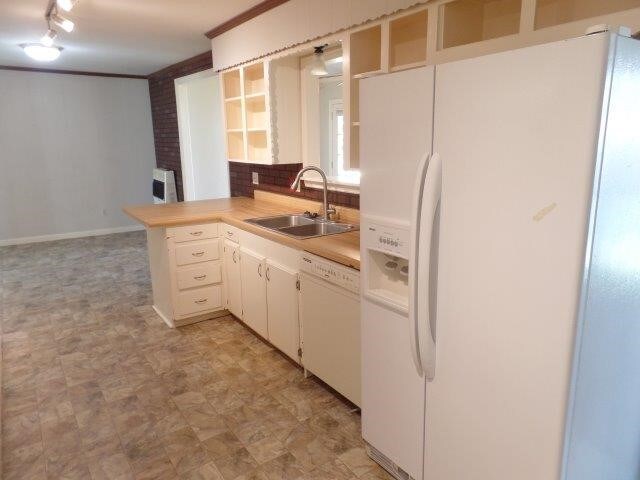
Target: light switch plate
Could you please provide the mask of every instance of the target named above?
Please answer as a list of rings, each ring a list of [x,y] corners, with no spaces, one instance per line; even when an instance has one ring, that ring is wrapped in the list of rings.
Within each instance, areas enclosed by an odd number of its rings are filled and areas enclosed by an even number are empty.
[[[259,174],[256,172],[252,172],[252,184],[257,185],[259,184]]]

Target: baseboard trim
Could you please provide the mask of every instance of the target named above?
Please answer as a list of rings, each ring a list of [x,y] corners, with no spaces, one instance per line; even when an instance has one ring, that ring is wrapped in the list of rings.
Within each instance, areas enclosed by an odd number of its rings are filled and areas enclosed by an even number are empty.
[[[0,239],[0,247],[7,246],[24,244],[45,242],[58,240],[97,236],[143,230],[145,226],[139,225],[119,227],[66,233],[28,237],[24,237],[11,239]]]

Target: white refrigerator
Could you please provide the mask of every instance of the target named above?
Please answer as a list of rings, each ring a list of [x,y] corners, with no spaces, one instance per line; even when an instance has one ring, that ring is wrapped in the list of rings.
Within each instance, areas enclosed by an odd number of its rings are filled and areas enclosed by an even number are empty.
[[[360,88],[362,259],[362,430],[370,455],[396,477],[432,480],[638,480],[640,469],[640,42],[617,34],[604,33],[362,80]]]

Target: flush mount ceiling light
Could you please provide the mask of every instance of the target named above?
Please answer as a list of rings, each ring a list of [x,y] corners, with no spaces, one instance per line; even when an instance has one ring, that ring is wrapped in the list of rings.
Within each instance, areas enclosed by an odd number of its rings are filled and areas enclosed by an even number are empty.
[[[62,49],[61,47],[47,46],[40,44],[22,44],[21,46],[26,54],[33,59],[37,61],[42,61],[47,62],[56,60],[60,55]]]
[[[310,71],[311,75],[316,76],[323,76],[328,74],[323,56],[324,49],[329,45],[325,44],[323,45],[314,47],[314,56]]]
[[[70,20],[57,14],[58,13],[53,13],[50,17],[51,21],[52,21],[61,28],[67,32],[72,32],[75,26],[74,23]]]
[[[67,12],[71,11],[72,9],[76,4],[78,0],[57,0],[56,2],[58,7]]]
[[[53,29],[49,28],[46,33],[41,39],[41,44],[45,46],[50,47],[53,45],[54,40],[57,36],[57,32]]]

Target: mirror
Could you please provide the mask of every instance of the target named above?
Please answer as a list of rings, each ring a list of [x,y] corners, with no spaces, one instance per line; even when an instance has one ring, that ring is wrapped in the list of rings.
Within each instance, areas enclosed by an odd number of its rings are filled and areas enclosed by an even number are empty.
[[[352,171],[347,170],[344,152],[343,60],[341,44],[322,45],[322,51],[319,52],[320,47],[315,48],[316,52],[302,56],[300,60],[302,105],[302,136],[303,162],[305,166],[312,165],[320,166],[335,183],[340,183],[340,179],[346,179]]]

